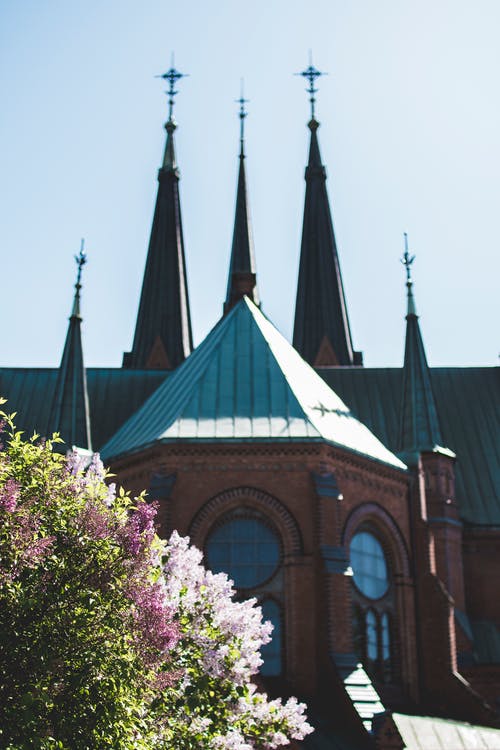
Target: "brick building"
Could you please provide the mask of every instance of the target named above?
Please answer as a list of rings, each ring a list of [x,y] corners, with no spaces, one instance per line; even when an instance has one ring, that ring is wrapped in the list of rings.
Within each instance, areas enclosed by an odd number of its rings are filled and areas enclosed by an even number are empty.
[[[230,573],[241,596],[256,596],[275,626],[274,640],[266,647],[261,678],[269,692],[297,694],[308,702],[316,732],[305,744],[312,748],[361,748],[500,747],[500,664],[500,498],[498,494],[498,368],[430,368],[427,363],[414,298],[410,255],[405,248],[407,299],[405,358],[403,368],[365,368],[353,347],[314,113],[315,68],[308,68],[312,105],[302,241],[292,348],[260,309],[245,176],[244,109],[240,110],[241,132],[236,208],[227,291],[222,318],[193,352],[172,111],[166,126],[167,138],[132,350],[124,355],[122,368],[85,368],[81,341],[80,272],[60,369],[0,368],[0,391],[20,416],[20,427],[48,434],[58,429],[67,443],[98,451],[130,491],[146,489],[158,503],[163,534],[176,527],[204,551],[208,566]],[[167,75],[173,86],[179,74],[173,69]]]

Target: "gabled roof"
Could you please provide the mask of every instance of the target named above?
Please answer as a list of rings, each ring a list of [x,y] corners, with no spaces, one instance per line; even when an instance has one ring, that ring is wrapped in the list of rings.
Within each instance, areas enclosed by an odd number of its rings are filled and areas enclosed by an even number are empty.
[[[186,440],[220,440],[325,441],[400,469],[406,468],[350,411],[344,403],[302,358],[252,302],[245,297],[216,326],[191,356],[152,396],[127,422],[101,450],[105,460],[140,451],[158,442]]]
[[[500,730],[491,728],[473,725],[467,723],[438,718],[406,715],[392,712],[392,718],[399,732],[407,750],[500,750]]]
[[[171,373],[159,370],[129,370],[118,368],[87,368],[86,372],[92,434],[92,446],[97,451],[146,400]],[[55,368],[0,368],[0,394],[8,399],[5,409],[9,412],[17,411],[15,420],[17,428],[30,435],[34,432],[45,435],[59,371]],[[71,444],[63,429],[61,433],[66,445]]]
[[[500,367],[448,367],[430,369],[431,381],[440,419],[444,444],[456,454],[455,475],[456,495],[461,518],[471,525],[500,526]],[[397,452],[400,421],[401,395],[403,384],[403,370],[399,368],[323,368],[318,371],[331,388],[335,390],[354,412],[392,451]]]
[[[500,527],[500,412],[500,369],[496,367],[458,367],[454,368],[430,368],[431,380],[439,412],[444,442],[456,453],[456,495],[461,517],[469,524]],[[355,368],[320,368],[317,372],[351,409],[356,416],[392,451],[397,452],[401,401],[402,368]],[[166,379],[175,374],[162,370],[124,370],[117,368],[86,368],[94,449],[99,450],[111,437],[145,402]],[[19,412],[16,421],[18,427],[31,434],[35,430],[43,433],[54,392],[58,370],[45,368],[0,368],[0,394],[8,398],[7,410]]]

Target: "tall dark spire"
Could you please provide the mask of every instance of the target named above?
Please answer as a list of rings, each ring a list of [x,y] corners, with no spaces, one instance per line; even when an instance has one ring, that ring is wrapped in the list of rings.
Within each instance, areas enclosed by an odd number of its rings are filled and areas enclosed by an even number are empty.
[[[158,191],[132,351],[124,355],[123,366],[129,368],[172,369],[178,366],[192,351],[192,336],[179,193],[179,183],[180,175],[177,167],[174,143],[174,133],[177,127],[173,115],[174,98],[177,93],[174,86],[184,75],[175,69],[173,65],[161,78],[169,82],[169,117],[165,127],[167,135],[163,164],[158,173]]]
[[[258,305],[259,301],[256,279],[256,270],[253,240],[250,218],[245,172],[244,123],[247,113],[244,105],[248,102],[243,98],[243,91],[239,99],[240,137],[239,170],[236,202],[235,219],[226,298],[224,305],[224,315],[236,304],[239,299],[246,295]]]
[[[404,359],[402,401],[399,440],[399,450],[409,457],[422,451],[432,451],[443,444],[435,400],[432,388],[430,373],[420,330],[413,292],[413,282],[411,276],[411,266],[416,256],[409,256],[407,235],[405,232],[405,251],[402,261],[406,269],[407,302],[405,354]]]
[[[361,354],[353,351],[353,347],[333,226],[326,186],[326,171],[321,161],[317,132],[319,124],[315,116],[315,81],[323,74],[311,64],[306,70],[299,74],[309,81],[308,92],[310,96],[311,118],[308,124],[311,133],[308,164],[305,171],[306,188],[299,273],[297,291],[293,345],[311,365],[350,365],[362,363]]]
[[[46,433],[50,435],[54,432],[59,432],[68,447],[74,445],[91,451],[91,438],[89,404],[81,338],[80,292],[82,287],[81,282],[82,269],[86,261],[83,239],[79,255],[75,256],[78,268],[73,306],[69,322],[68,330],[58,375]]]

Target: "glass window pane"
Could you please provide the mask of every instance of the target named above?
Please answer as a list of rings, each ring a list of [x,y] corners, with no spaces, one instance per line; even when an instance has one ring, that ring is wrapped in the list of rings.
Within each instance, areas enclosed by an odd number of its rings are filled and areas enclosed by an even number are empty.
[[[272,641],[261,648],[261,654],[263,661],[260,671],[264,676],[276,676],[282,673],[282,621],[280,607],[275,601],[268,599],[261,603],[263,616],[263,620],[269,620],[273,624],[274,629],[271,635]]]
[[[382,647],[382,658],[385,662],[390,660],[390,638],[389,619],[387,613],[383,613],[381,620],[381,625]]]
[[[254,518],[233,518],[220,525],[210,534],[206,547],[207,564],[213,572],[226,572],[234,582],[236,588],[252,588],[262,584],[276,572],[280,561],[280,542],[275,532],[263,522]]]
[[[368,659],[375,661],[378,656],[377,631],[377,623],[375,614],[372,610],[368,610],[366,617],[366,639],[367,655]]]
[[[350,550],[350,558],[354,581],[358,589],[367,597],[373,599],[379,598],[385,594],[389,585],[386,559],[382,547],[374,535],[365,531],[355,533],[351,541]]]

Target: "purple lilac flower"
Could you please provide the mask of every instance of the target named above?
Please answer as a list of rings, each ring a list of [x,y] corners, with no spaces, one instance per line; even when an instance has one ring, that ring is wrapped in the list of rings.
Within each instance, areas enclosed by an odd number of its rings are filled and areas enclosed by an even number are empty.
[[[0,489],[0,507],[10,513],[14,512],[16,509],[20,492],[20,487],[19,483],[12,479],[9,479]]]

